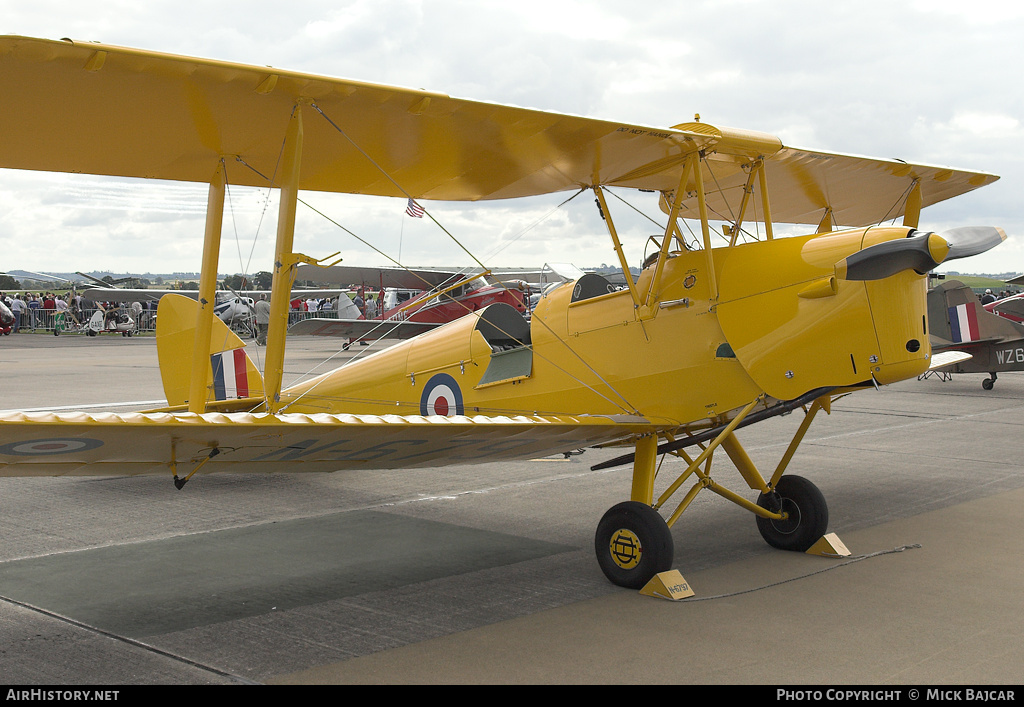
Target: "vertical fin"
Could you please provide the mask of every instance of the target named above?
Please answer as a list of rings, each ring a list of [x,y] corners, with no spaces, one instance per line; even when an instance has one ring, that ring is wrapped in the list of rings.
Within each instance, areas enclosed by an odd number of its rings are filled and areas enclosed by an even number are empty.
[[[181,295],[169,294],[162,297],[158,306],[156,335],[158,359],[166,398],[169,406],[186,405],[190,396],[192,365],[191,353],[195,343],[197,301]],[[213,384],[205,388],[207,393],[205,402],[244,397],[263,398],[263,378],[244,350],[245,343],[218,318],[214,318],[207,357],[210,362]],[[229,379],[223,377],[230,372]]]

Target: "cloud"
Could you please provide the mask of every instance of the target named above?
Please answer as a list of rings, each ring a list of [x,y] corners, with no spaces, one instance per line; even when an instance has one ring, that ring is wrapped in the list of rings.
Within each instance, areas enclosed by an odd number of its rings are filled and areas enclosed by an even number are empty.
[[[706,122],[774,133],[789,145],[986,170],[1002,175],[995,185],[925,211],[924,222],[953,225],[990,222],[1008,229],[1012,240],[977,261],[975,267],[1024,270],[1024,257],[1012,239],[1024,230],[1017,197],[1024,174],[1023,93],[1013,90],[1023,58],[1024,8],[983,0],[966,5],[952,1],[832,3],[743,0],[680,3],[653,7],[602,0],[562,2],[472,3],[453,0],[387,0],[206,3],[201,25],[176,2],[100,1],[88,4],[41,0],[6,9],[2,20],[7,31],[52,38],[63,36],[439,91],[455,96],[659,126],[685,122],[698,112]],[[0,173],[0,239],[20,244],[9,267],[79,269],[83,260],[111,270],[198,269],[206,195],[203,186],[98,181],[88,177]],[[606,232],[589,196],[544,216],[568,194],[540,202],[438,206],[439,220],[475,254],[495,252],[493,265],[540,265],[530,259],[572,260],[582,265],[613,261]],[[416,264],[444,264],[442,258],[470,259],[447,235],[428,222],[402,222],[402,201],[308,195],[331,217],[377,243],[382,251]],[[222,259],[264,270],[272,259],[277,197],[238,190],[226,226]],[[318,257],[340,249],[350,264],[386,261],[323,217],[303,214],[295,247]],[[634,263],[655,226],[615,205],[624,243]],[[74,249],[39,249],[33,244],[56,238]]]

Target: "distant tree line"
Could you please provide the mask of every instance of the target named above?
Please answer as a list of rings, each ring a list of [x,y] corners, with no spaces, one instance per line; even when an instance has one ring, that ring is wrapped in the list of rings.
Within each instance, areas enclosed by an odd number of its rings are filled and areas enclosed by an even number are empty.
[[[223,281],[224,287],[238,291],[247,290],[271,290],[273,277],[272,273],[265,271],[260,271],[253,275],[247,276],[241,274],[237,274],[226,277]]]

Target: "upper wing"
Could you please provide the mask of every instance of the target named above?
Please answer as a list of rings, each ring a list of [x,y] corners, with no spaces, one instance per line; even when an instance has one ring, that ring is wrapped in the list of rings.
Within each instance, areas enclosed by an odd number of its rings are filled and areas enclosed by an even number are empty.
[[[307,109],[300,189],[453,200],[514,197],[570,189],[581,183],[609,182],[643,164],[681,155],[685,143],[707,138],[625,124],[449,98],[445,95],[259,67],[163,54],[93,43],[10,37],[0,38],[0,92],[18,111],[2,111],[2,167],[209,182],[219,158],[239,156],[261,174],[229,162],[228,178],[231,183],[265,186],[275,167],[289,118],[297,102],[313,103],[333,124]],[[374,159],[372,163],[354,146],[353,142]]]
[[[640,417],[623,421],[600,417],[453,417],[208,413],[137,413],[117,414],[1,412],[0,476],[65,475],[188,474],[204,459],[212,459],[201,471],[257,472],[322,471],[424,467],[445,463],[468,463],[549,454],[651,431],[654,427]]]
[[[835,223],[844,226],[868,225],[902,217],[907,195],[915,179],[920,179],[923,208],[996,181],[996,175],[907,162],[784,147],[765,161],[772,217],[775,222],[818,224],[830,207]],[[726,161],[719,163],[712,159],[705,173],[705,185],[712,184],[721,191],[709,192],[707,208],[724,220],[731,220],[747,180],[747,173]],[[697,217],[696,198],[687,201],[687,217]],[[714,178],[707,176],[708,171],[715,172]]]
[[[386,320],[356,320],[308,318],[297,322],[288,329],[289,335],[310,335],[372,340],[381,339],[404,339],[411,338],[440,325],[436,323]]]
[[[676,189],[686,157],[701,149],[710,155],[704,180],[724,188],[708,205],[725,218],[745,182],[749,159],[762,156],[768,161],[773,215],[776,222],[817,223],[829,206],[837,224],[870,224],[902,213],[901,201],[915,178],[921,179],[922,207],[996,180],[993,175],[788,148],[771,135],[692,123],[664,129],[451,98],[445,95],[259,67],[170,55],[93,43],[54,41],[9,36],[0,38],[0,94],[11,109],[0,112],[0,167],[209,182],[220,159],[227,159],[229,183],[265,186],[275,167],[289,119],[296,104],[306,105],[300,189],[448,200],[500,199],[569,190],[598,184],[668,191]],[[682,215],[697,215],[688,202]]]

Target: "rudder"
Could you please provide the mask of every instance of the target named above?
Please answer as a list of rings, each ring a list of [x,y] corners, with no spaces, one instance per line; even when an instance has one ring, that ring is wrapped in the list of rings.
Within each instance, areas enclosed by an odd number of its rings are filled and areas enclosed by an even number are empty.
[[[198,302],[186,296],[168,294],[161,297],[157,312],[156,338],[158,358],[162,381],[168,405],[173,407],[188,404]],[[262,376],[243,349],[246,344],[218,318],[214,316],[210,345],[211,383],[208,387],[207,402],[240,398],[260,398],[264,397]]]

